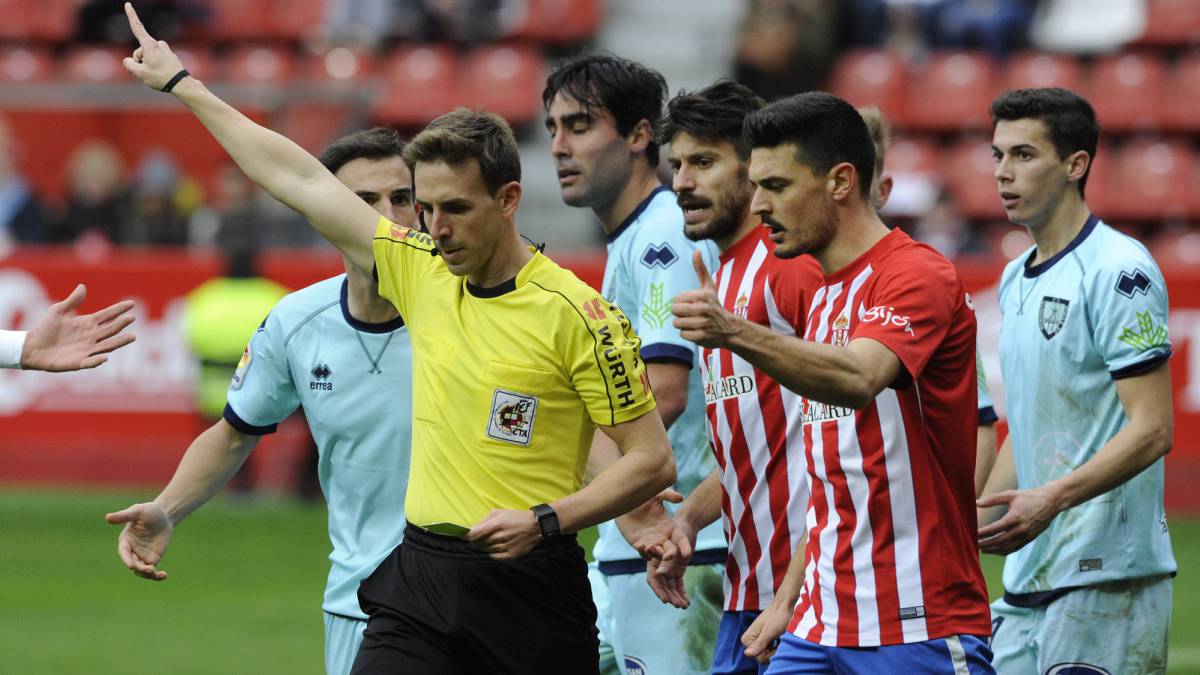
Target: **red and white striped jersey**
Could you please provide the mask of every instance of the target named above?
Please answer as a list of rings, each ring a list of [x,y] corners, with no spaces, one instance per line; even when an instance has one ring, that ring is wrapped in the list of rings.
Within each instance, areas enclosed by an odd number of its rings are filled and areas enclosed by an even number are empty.
[[[717,461],[722,489],[722,518],[728,546],[724,584],[726,611],[762,610],[770,603],[804,531],[808,492],[801,432],[800,398],[730,350],[701,349],[701,374],[705,383],[708,435]],[[784,334],[795,335],[802,331],[808,302],[823,280],[817,261],[807,256],[790,261],[774,257],[774,247],[765,228],[756,228],[722,254],[715,279],[721,304],[736,315]]]
[[[883,344],[901,360],[901,376],[861,411],[803,399],[803,426],[811,493],[805,561],[805,586],[788,629],[799,638],[829,646],[860,647],[918,642],[957,634],[990,635],[990,615],[984,581],[978,560],[973,479],[976,431],[975,317],[966,292],[951,263],[932,249],[895,229],[854,262],[824,280],[808,311],[805,340],[842,347],[857,339],[868,338]]]

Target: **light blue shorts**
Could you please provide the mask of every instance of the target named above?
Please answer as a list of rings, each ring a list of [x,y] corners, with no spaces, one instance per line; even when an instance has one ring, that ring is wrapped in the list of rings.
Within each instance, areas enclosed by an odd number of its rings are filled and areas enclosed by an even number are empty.
[[[722,579],[723,565],[697,565],[688,567],[684,578],[685,586],[691,598],[691,606],[685,611],[661,602],[647,583],[645,572],[603,576],[608,592],[610,608],[608,637],[622,675],[707,675],[710,671],[717,633],[722,614],[723,594]]]
[[[365,620],[355,620],[330,614],[324,612],[325,642],[325,670],[327,675],[349,675],[363,638],[363,633],[367,624]]]
[[[1075,589],[1044,606],[1027,608],[1013,606],[1000,599],[992,604],[994,666],[999,674],[1018,673],[1042,674],[1066,672],[1091,675],[1127,673],[1161,673],[1166,671],[1168,632],[1172,610],[1173,580],[1167,576],[1148,579],[1121,581]]]

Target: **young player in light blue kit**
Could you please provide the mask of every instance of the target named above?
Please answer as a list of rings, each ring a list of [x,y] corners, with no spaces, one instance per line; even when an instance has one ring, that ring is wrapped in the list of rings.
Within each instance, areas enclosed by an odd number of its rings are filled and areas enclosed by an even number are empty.
[[[1002,277],[1000,353],[1010,432],[980,500],[981,550],[1005,555],[1004,598],[993,603],[993,662],[999,673],[1148,673],[1165,671],[1175,564],[1163,508],[1164,456],[1171,448],[1173,427],[1169,359],[1167,288],[1156,264],[1143,245],[1092,216],[1084,200],[1084,187],[1100,131],[1090,104],[1062,88],[1006,92],[990,106],[995,126],[993,144],[1000,195],[1010,220],[1028,227],[1036,246],[1007,265]]]
[[[696,345],[682,338],[672,324],[671,303],[675,295],[698,285],[690,258],[698,246],[712,268],[718,259],[711,242],[693,243],[683,235],[683,216],[673,193],[661,183],[655,171],[659,157],[653,127],[661,115],[667,87],[661,75],[636,63],[608,55],[586,55],[563,64],[549,76],[543,97],[563,199],[568,205],[593,209],[606,231],[608,250],[602,293],[626,313],[642,341],[641,354],[675,453],[678,491],[688,493],[715,468],[705,429],[703,389],[695,363]],[[663,604],[646,583],[646,564],[612,522],[604,523],[594,552],[608,596],[609,616],[600,620],[622,674],[657,675],[708,673],[722,605],[722,566],[726,557],[724,534],[717,523],[700,531],[687,578],[695,602],[685,612]],[[598,435],[588,472],[611,461],[616,448]]]
[[[410,456],[411,416],[411,346],[402,318],[388,301],[380,297],[370,272],[356,269],[347,261],[347,273],[318,283],[286,296],[271,312],[251,340],[230,386],[224,418],[194,441],[169,484],[155,500],[107,516],[110,523],[127,523],[118,543],[122,560],[138,575],[160,581],[168,575],[156,567],[166,549],[174,526],[213,496],[226,483],[262,437],[300,406],[319,449],[319,480],[328,504],[331,566],[324,595],[325,669],[331,675],[349,674],[366,625],[357,595],[359,585],[400,542],[405,523],[404,508]],[[319,158],[326,167],[381,214],[404,226],[414,224],[410,173],[400,157],[404,140],[393,130],[379,128],[346,136],[330,145]]]

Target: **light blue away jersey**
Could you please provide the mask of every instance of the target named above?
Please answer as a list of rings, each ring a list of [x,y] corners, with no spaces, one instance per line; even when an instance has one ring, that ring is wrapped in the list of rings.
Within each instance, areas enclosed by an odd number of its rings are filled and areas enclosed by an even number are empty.
[[[366,619],[357,602],[357,587],[400,542],[405,524],[404,504],[409,471],[411,440],[411,344],[401,318],[381,324],[368,324],[352,318],[347,307],[345,274],[291,293],[279,302],[252,338],[230,388],[224,418],[242,433],[270,434],[277,424],[301,405],[319,452],[319,480],[328,505],[328,531],[332,545],[331,566],[323,601],[324,611],[343,616]]]
[[[1028,266],[1036,251],[1021,255],[1006,267],[1000,285],[1000,357],[1018,486],[1023,489],[1042,485],[1069,473],[1093,457],[1127,422],[1114,380],[1149,372],[1169,357],[1167,286],[1156,264],[1143,245],[1092,217],[1065,250],[1039,265]],[[1164,461],[1160,459],[1133,479],[1107,493],[1059,514],[1037,539],[1006,558],[1002,583],[1009,594],[1033,593],[1174,572],[1175,566],[1163,508]]]
[[[691,367],[687,408],[667,431],[677,466],[676,488],[686,496],[716,467],[715,459],[708,443],[703,388],[696,362],[697,345],[682,338],[672,324],[671,303],[677,293],[698,288],[698,283],[692,262],[692,252],[698,248],[703,252],[708,270],[716,270],[719,254],[710,241],[692,242],[685,237],[683,216],[673,192],[661,186],[637,207],[618,229],[609,236],[602,294],[623,310],[642,342],[642,358],[647,359],[674,359]],[[596,560],[607,561],[640,559],[637,552],[626,542],[612,521],[602,525],[594,553]],[[699,532],[696,551],[726,548],[720,521]]]

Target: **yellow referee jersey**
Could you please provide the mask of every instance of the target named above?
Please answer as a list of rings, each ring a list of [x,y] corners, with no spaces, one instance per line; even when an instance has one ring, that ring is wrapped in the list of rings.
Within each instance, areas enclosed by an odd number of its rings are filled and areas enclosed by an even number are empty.
[[[512,282],[493,289],[478,289],[450,271],[433,253],[435,242],[426,234],[380,219],[373,244],[380,294],[391,301],[405,318],[413,346],[413,450],[406,506],[407,519],[420,527],[449,522],[471,528],[493,509],[523,509],[562,497],[580,489],[595,425],[614,425],[635,419],[655,407],[638,340],[624,314],[571,273],[537,251]]]

